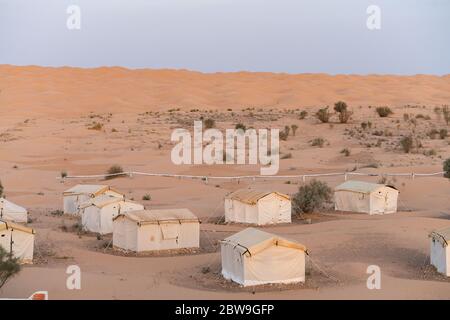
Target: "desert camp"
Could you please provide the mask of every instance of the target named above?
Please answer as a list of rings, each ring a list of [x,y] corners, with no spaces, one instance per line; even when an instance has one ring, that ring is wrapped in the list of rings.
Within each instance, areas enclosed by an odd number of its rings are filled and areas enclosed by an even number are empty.
[[[361,181],[349,180],[337,186],[334,191],[335,210],[366,213],[371,214],[384,214],[395,213],[397,210],[398,191],[394,187],[381,184],[378,184]]]
[[[253,224],[260,225],[286,223],[291,223],[291,201],[289,196],[275,191],[262,191],[247,189],[241,189],[231,193],[226,196],[224,201],[225,211],[225,222],[231,222]]]
[[[0,198],[0,219],[15,222],[22,223],[26,223],[27,219],[28,213],[26,209],[4,198]]]
[[[113,233],[113,218],[122,213],[125,213],[131,211],[143,210],[144,206],[138,203],[111,195],[107,194],[103,194],[92,198],[79,206],[82,228],[87,231],[102,234]]]
[[[26,227],[22,225],[8,221],[0,220],[0,244],[3,249],[7,252],[12,253],[14,257],[18,258],[21,263],[25,263],[29,264],[33,262],[35,232],[32,228]]]
[[[124,195],[109,186],[105,185],[95,185],[79,184],[63,192],[63,204],[64,202],[63,210],[65,214],[77,214],[80,212],[78,210],[80,205],[86,202],[91,198],[96,197],[100,195],[108,195],[120,198],[124,198]]]
[[[443,229],[431,232],[429,236],[430,238],[430,261],[433,266],[435,266],[438,272],[446,276],[450,276],[450,251],[449,247],[450,239],[450,228],[445,228],[447,229]]]
[[[222,274],[226,279],[230,279],[244,286],[250,286],[268,284],[305,282],[305,258],[307,251],[306,247],[299,243],[280,237],[276,235],[253,228],[247,228],[221,241],[221,250]]]
[[[199,248],[200,239],[200,221],[189,209],[155,209],[151,210],[135,211],[122,213],[114,218],[113,227],[113,244],[115,248],[139,252],[188,248]]]

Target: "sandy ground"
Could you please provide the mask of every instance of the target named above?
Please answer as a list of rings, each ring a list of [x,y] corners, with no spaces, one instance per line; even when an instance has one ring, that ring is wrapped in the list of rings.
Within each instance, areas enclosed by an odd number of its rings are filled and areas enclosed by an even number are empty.
[[[37,230],[34,265],[27,266],[0,291],[0,297],[26,297],[36,290],[48,290],[51,298],[78,299],[318,299],[450,299],[450,281],[436,273],[429,265],[429,240],[427,236],[431,230],[450,226],[450,181],[441,177],[414,178],[400,177],[387,179],[400,190],[399,212],[391,215],[375,216],[325,211],[311,215],[311,225],[296,219],[293,224],[268,227],[263,229],[300,241],[312,252],[308,261],[307,282],[303,285],[242,288],[221,279],[218,241],[244,228],[244,226],[214,224],[214,220],[223,215],[223,196],[231,191],[251,184],[293,194],[303,182],[294,180],[207,181],[135,176],[107,180],[62,180],[58,178],[63,169],[72,175],[103,173],[113,164],[120,164],[125,170],[208,175],[259,174],[259,166],[219,165],[175,166],[170,159],[172,129],[180,127],[192,128],[192,122],[202,117],[215,119],[217,129],[233,128],[239,122],[254,128],[283,128],[294,124],[298,126],[296,134],[281,142],[281,153],[287,157],[281,161],[280,174],[298,174],[339,171],[424,173],[441,171],[443,160],[450,157],[450,138],[432,137],[431,130],[450,129],[435,108],[450,101],[450,77],[343,76],[263,74],[241,73],[208,75],[185,71],[128,70],[119,68],[82,69],[0,66],[0,106],[3,112],[0,122],[0,176],[7,198],[30,209],[30,226]],[[198,252],[141,256],[120,256],[103,247],[111,238],[85,234],[79,235],[73,229],[75,218],[53,215],[52,211],[62,208],[62,191],[77,183],[107,183],[126,193],[127,197],[153,208],[187,207],[201,218],[201,247]],[[321,124],[312,115],[321,107],[341,99],[347,101],[354,113],[350,123],[339,124],[335,115],[331,124]],[[74,264],[80,266],[82,273],[82,290],[66,290],[66,267]],[[382,290],[368,290],[366,268],[375,263],[382,271]],[[412,133],[423,145],[408,155],[398,148],[399,138]],[[374,106],[389,105],[395,113],[387,118],[378,118]],[[322,178],[332,187],[343,181],[342,177]],[[310,141],[319,137],[325,140],[323,147],[312,147]],[[372,122],[372,128],[362,129],[361,122]],[[151,201],[141,201],[143,194],[151,194]],[[309,112],[305,119],[298,118],[301,110]],[[96,123],[103,125],[100,130],[88,129]],[[348,157],[340,152],[344,147],[351,151]],[[377,182],[378,177],[363,179]]]

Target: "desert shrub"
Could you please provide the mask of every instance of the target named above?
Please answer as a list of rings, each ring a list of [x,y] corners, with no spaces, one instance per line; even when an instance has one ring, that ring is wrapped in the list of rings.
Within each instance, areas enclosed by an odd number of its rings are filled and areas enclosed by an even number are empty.
[[[343,111],[339,113],[339,119],[340,123],[347,123],[350,119],[353,113],[352,112],[347,110],[343,110]]]
[[[445,139],[448,135],[448,130],[446,129],[441,129],[439,132],[440,139]]]
[[[281,159],[288,159],[292,158],[292,153],[289,153],[282,155]]]
[[[437,151],[434,149],[429,149],[431,150],[426,150],[422,153],[426,156],[435,156],[437,155]]]
[[[94,122],[90,127],[87,128],[90,130],[95,130],[99,131],[103,129],[103,124],[102,124],[98,122]]]
[[[291,126],[292,131],[294,137],[298,128],[298,126],[294,124],[292,125]]]
[[[142,200],[148,201],[151,200],[151,196],[149,194],[145,194],[142,198]]]
[[[414,144],[414,140],[410,134],[409,136],[402,137],[399,143],[401,147],[405,153],[410,153],[410,152],[412,149]]]
[[[7,281],[18,273],[20,272],[21,268],[18,258],[12,257],[12,255],[6,251],[3,247],[0,246],[0,288],[1,288],[5,285]]]
[[[450,158],[446,160],[443,165],[444,177],[445,177],[450,179]]]
[[[301,119],[305,119],[308,114],[308,112],[303,110],[303,111],[300,112],[299,117]]]
[[[56,216],[61,216],[65,213],[61,210],[57,209],[58,210],[54,210],[50,212],[51,215]]]
[[[2,197],[3,196],[4,188],[0,180],[0,197]]]
[[[207,119],[203,121],[205,122],[203,122],[205,127],[205,129],[210,129],[215,127],[215,120],[210,118]]]
[[[439,131],[435,129],[432,129],[427,132],[427,136],[432,139],[434,139],[437,137],[435,136],[439,134]]]
[[[279,139],[283,141],[286,141],[288,137],[288,133],[285,132],[287,131],[280,131],[279,134]]]
[[[108,169],[106,173],[109,175],[113,175],[105,178],[106,179],[111,179],[122,176],[125,174],[120,174],[124,172],[122,167],[119,165],[113,165]]]
[[[298,214],[303,213],[309,213],[313,212],[317,209],[323,208],[325,204],[331,200],[332,196],[332,191],[330,187],[325,183],[317,180],[313,180],[307,184],[300,186],[298,192],[292,196],[292,201],[294,213]]]
[[[239,123],[237,124],[236,124],[235,128],[236,130],[243,129],[241,130],[246,131],[246,126],[244,124],[240,123]]]
[[[311,140],[311,146],[314,146],[323,147],[323,146],[325,142],[325,140],[323,138],[319,137],[317,138],[313,138],[315,139]]]
[[[323,123],[328,123],[331,116],[330,111],[329,113],[328,107],[320,109],[316,112],[316,117]]]
[[[349,149],[347,148],[345,148],[341,150],[340,153],[347,157],[350,156],[350,152],[351,153]]]
[[[387,117],[392,114],[393,114],[392,110],[388,107],[387,106],[385,107],[378,107],[377,106],[376,111],[380,117]]]
[[[347,105],[346,103],[342,101],[339,101],[334,104],[334,110],[339,113],[341,113],[347,111]]]
[[[441,110],[442,110],[442,113],[445,121],[448,126],[450,122],[450,111],[449,106],[443,106]]]
[[[288,137],[290,133],[290,127],[289,126],[285,126],[284,131],[285,132]]]
[[[68,174],[67,173],[64,169],[63,172],[62,170],[60,174],[61,178],[63,178],[67,177]]]

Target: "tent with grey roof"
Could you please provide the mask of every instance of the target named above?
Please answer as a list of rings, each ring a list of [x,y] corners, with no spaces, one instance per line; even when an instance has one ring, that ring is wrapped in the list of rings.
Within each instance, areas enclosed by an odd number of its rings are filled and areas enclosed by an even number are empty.
[[[382,184],[378,184],[361,181],[357,181],[349,180],[337,186],[334,191],[335,205],[335,210],[357,212],[372,214],[382,214],[395,213],[397,210],[398,191],[393,187]]]
[[[222,275],[226,278],[245,286],[259,285],[273,283],[293,283],[305,281],[305,254],[307,254],[307,250],[305,246],[299,243],[253,228],[248,228],[221,241]]]
[[[114,218],[113,229],[113,246],[116,248],[138,252],[161,250],[189,248],[199,248],[200,221],[189,209],[155,209],[153,210],[146,210],[129,212],[121,214]]]
[[[225,198],[224,204],[225,210],[225,222],[231,222],[244,223],[260,225],[284,223],[291,223],[291,201],[289,196],[280,192],[270,191],[263,191],[248,189],[241,189],[228,194]]]
[[[12,202],[0,197],[0,219],[16,222],[22,222],[26,223],[28,220],[28,213],[26,209]]]
[[[450,241],[450,228],[445,228],[447,229],[443,229],[431,232],[429,236],[431,240],[430,247],[430,259],[431,264],[435,266],[438,272],[450,277],[450,251],[449,247]]]

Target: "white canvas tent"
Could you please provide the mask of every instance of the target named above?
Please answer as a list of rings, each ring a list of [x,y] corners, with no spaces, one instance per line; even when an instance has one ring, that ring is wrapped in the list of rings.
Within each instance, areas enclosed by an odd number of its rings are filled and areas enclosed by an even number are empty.
[[[261,191],[246,189],[241,189],[231,193],[225,197],[225,221],[229,222],[246,223],[260,225],[284,223],[291,223],[291,201],[289,196],[278,192],[270,191]]]
[[[121,198],[124,198],[124,195],[116,190],[106,185],[81,185],[79,184],[63,192],[63,198],[64,214],[78,214],[78,209],[80,205],[84,203],[97,196],[104,194]]]
[[[226,279],[230,279],[244,286],[258,285],[272,283],[292,283],[305,281],[305,253],[307,253],[306,247],[296,242],[285,239],[275,235],[252,228],[248,228],[221,241],[222,274]]]
[[[381,184],[370,183],[361,181],[353,181],[349,180],[337,186],[334,193],[335,199],[335,210],[367,213],[371,215],[374,214],[382,214],[395,213],[397,210],[398,191],[393,187]]]
[[[439,231],[434,231],[429,235],[431,239],[430,250],[430,259],[431,264],[435,266],[438,272],[450,277],[450,251],[449,247],[450,239],[450,227]]]
[[[34,243],[34,239],[35,233],[33,229],[11,222],[0,220],[0,246],[9,253],[13,252],[12,253],[14,257],[18,258],[21,263],[32,263],[33,259]]]
[[[149,210],[128,212],[115,217],[113,225],[113,245],[114,247],[137,252],[187,248],[199,248],[200,221],[189,209],[160,209],[158,210]]]
[[[3,198],[0,198],[0,219],[16,222],[22,222],[26,223],[27,221],[27,217],[28,213],[26,209]]]
[[[104,194],[91,199],[91,200],[80,205],[80,211],[83,230],[103,234],[113,233],[113,218],[122,213],[125,213],[131,211],[143,210],[144,206],[140,204],[110,195]]]

